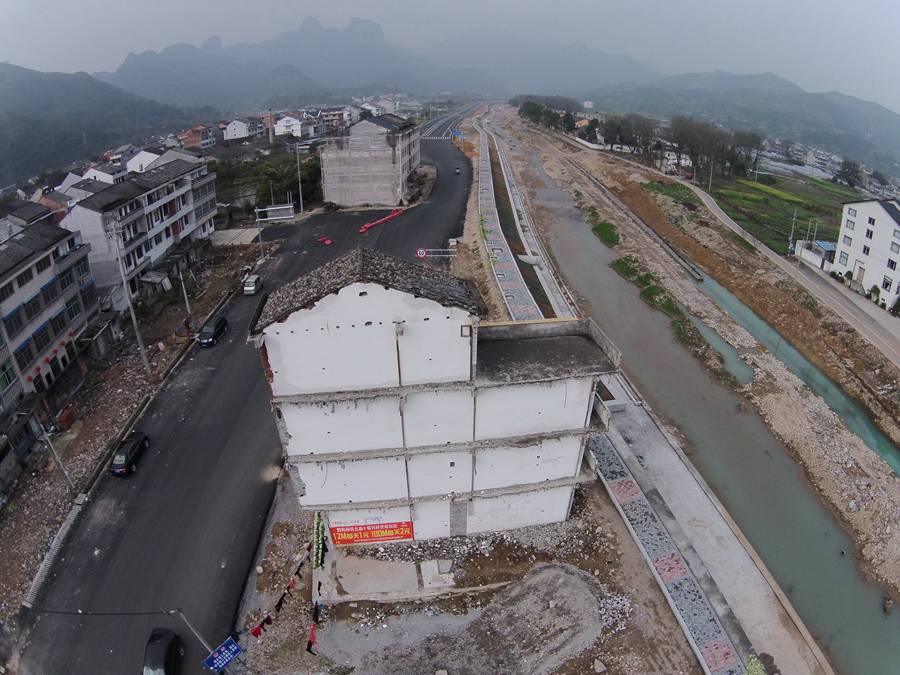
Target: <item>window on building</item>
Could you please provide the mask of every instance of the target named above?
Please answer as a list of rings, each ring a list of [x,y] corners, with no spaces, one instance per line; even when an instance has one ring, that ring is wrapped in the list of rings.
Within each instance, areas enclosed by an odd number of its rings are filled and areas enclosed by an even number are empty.
[[[842,240],[844,245],[851,246],[852,244],[852,239],[850,236],[844,235]]]
[[[58,295],[58,287],[56,279],[53,280],[43,287],[41,296],[44,304],[48,305],[55,300]]]
[[[52,331],[55,336],[62,334],[68,323],[65,309],[64,309],[50,319],[50,326]]]
[[[45,257],[36,262],[35,268],[37,273],[39,274],[45,270],[50,267],[51,261],[50,255]]]
[[[163,237],[162,233],[160,233],[155,236],[153,242],[155,247],[162,243]]]
[[[892,287],[893,281],[889,276],[884,276],[882,284],[882,289],[889,292]]]
[[[169,226],[165,227],[164,232],[166,239],[171,238],[171,228],[172,227]]]
[[[854,217],[857,215],[857,211],[853,208],[848,208],[848,215],[852,217]]]
[[[875,221],[876,222],[874,217],[868,217],[868,224],[871,225],[875,225]]]
[[[855,228],[855,223],[852,219],[847,219],[845,224],[848,230],[854,230]]]
[[[900,229],[895,229],[893,232],[893,238],[898,239],[900,239]]]
[[[18,275],[16,278],[17,283],[20,288],[26,285],[33,277],[33,270],[29,267]]]
[[[65,308],[67,317],[70,321],[75,319],[79,315],[81,311],[80,301],[77,295],[71,298],[66,304]]]
[[[870,247],[865,245],[862,247],[862,251],[863,255],[869,255],[870,251]]]
[[[0,391],[6,391],[11,385],[17,381],[17,375],[11,358],[5,361],[0,368]]]
[[[9,298],[14,294],[14,286],[12,282],[10,282],[0,287],[0,301],[4,301]]]
[[[27,321],[31,320],[40,313],[42,307],[40,295],[37,295],[24,304],[24,308],[25,316]]]
[[[887,264],[888,269],[895,270],[897,266],[897,265],[896,261],[892,259],[888,259]]]
[[[891,252],[896,253],[900,253],[900,243],[896,243],[892,242],[890,246],[890,248]]]
[[[25,371],[31,363],[33,359],[33,351],[30,339],[28,339],[15,351],[14,355],[20,370]]]
[[[18,334],[23,327],[23,323],[21,311],[21,307],[19,307],[6,317],[4,319],[4,324],[8,335],[12,337]]]
[[[871,240],[873,237],[874,232],[870,229],[867,229],[865,234],[865,238]]]
[[[143,249],[145,254],[149,254],[150,251],[152,247],[152,242],[148,241],[143,244]]]
[[[839,263],[842,265],[846,265],[848,261],[848,253],[846,252],[841,252],[839,256]]]
[[[71,286],[74,282],[74,276],[73,271],[70,269],[64,272],[59,278],[60,289],[64,290]]]
[[[82,278],[88,275],[90,270],[88,260],[86,256],[76,263],[73,267],[76,275],[80,278]]]
[[[38,354],[44,351],[49,345],[51,341],[51,336],[48,329],[46,324],[32,335],[32,340]]]

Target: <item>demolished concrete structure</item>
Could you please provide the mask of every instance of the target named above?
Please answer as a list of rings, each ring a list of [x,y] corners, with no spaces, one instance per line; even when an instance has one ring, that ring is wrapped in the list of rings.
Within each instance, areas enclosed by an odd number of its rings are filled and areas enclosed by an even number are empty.
[[[482,324],[483,302],[471,284],[435,269],[359,248],[264,297],[251,328],[252,340],[260,347],[289,471],[299,487],[301,507],[324,512],[332,541],[337,544],[446,537],[563,521],[568,517],[575,485],[596,479],[583,468],[585,434],[595,405],[603,405],[594,393],[601,375],[618,370],[620,352],[590,319],[556,320],[521,323]]]

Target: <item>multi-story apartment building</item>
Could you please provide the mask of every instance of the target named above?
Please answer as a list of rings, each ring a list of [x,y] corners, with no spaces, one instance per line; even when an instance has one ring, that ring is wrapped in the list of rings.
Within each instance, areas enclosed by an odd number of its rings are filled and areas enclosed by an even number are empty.
[[[62,223],[64,227],[81,232],[85,241],[91,245],[91,262],[100,292],[103,296],[110,295],[114,309],[122,310],[128,300],[123,291],[119,263],[120,255],[126,282],[125,291],[132,296],[155,293],[164,276],[150,270],[177,242],[207,238],[214,228],[213,218],[216,212],[215,174],[210,174],[203,163],[179,158],[146,170],[143,174],[133,175],[121,184],[110,186],[78,202]]]
[[[261,136],[265,133],[265,125],[263,119],[254,117],[252,118],[241,118],[233,120],[226,125],[223,130],[223,139],[226,143],[257,138]]]
[[[324,511],[334,544],[455,536],[563,521],[568,517],[575,487],[594,478],[583,466],[586,436],[600,375],[616,372],[622,355],[590,319],[524,323],[484,324],[482,299],[469,283],[433,268],[394,258],[370,249],[358,249],[274,291],[263,301],[251,326],[251,337],[260,348],[288,471],[297,484],[301,508]]]
[[[322,183],[324,200],[343,206],[379,205],[396,206],[408,199],[412,193],[415,174],[420,162],[420,144],[419,131],[413,123],[395,115],[389,114],[363,120],[351,126],[344,134],[331,138],[321,152]]]
[[[350,125],[351,121],[351,110],[349,106],[340,106],[342,107],[324,108],[321,111],[321,116],[325,124],[328,133],[333,133],[338,132]]]
[[[840,274],[851,273],[853,281],[858,283],[864,291],[869,291],[874,286],[879,289],[879,295],[888,308],[894,306],[900,297],[900,208],[897,200],[868,200],[844,204],[840,233],[836,246],[835,259],[831,269]]]
[[[20,208],[4,216],[0,241],[0,343],[0,415],[18,402],[22,394],[46,391],[76,358],[75,341],[97,310],[97,293],[89,262],[90,246],[83,243],[81,234],[52,224],[50,209],[32,204],[30,211],[44,210],[39,216],[19,220]]]

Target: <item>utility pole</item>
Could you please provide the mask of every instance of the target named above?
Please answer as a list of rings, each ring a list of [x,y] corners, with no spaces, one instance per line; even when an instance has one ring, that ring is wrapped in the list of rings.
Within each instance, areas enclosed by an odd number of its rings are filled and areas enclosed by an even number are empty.
[[[791,231],[789,239],[789,251],[793,251],[794,248],[793,243],[793,239],[796,219],[797,213],[797,208],[795,205],[792,221]]]
[[[152,376],[152,371],[147,356],[145,347],[132,301],[130,289],[126,280],[125,272],[119,242],[119,238],[121,235],[121,230],[113,226],[112,231],[112,237],[115,243],[116,254],[123,288],[127,302],[135,333],[137,343],[143,364],[148,376]]]
[[[259,214],[259,210],[258,207],[255,211],[256,219],[256,223],[258,231],[258,237],[260,253],[260,261],[264,256],[264,252],[262,234],[262,226],[260,225]]]
[[[713,176],[713,163],[711,159],[710,164],[710,174],[708,192],[712,192],[711,191]]]
[[[74,492],[78,492],[69,473],[63,463],[48,435],[45,428],[42,423],[40,426],[44,441],[48,446],[57,465],[61,471],[69,487]]]
[[[192,312],[184,280],[181,266],[179,261],[178,269],[180,281],[186,308],[187,316],[187,326],[190,331],[192,328]]]
[[[302,191],[301,174],[300,149],[299,143],[296,147],[297,176],[298,184],[298,192],[299,198],[300,210],[301,216],[304,212]]]

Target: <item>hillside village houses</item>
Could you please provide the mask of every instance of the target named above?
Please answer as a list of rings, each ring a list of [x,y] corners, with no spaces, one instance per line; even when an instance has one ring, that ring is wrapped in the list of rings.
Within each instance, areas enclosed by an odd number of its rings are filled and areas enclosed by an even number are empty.
[[[224,126],[223,133],[223,139],[225,143],[236,142],[240,142],[257,138],[264,135],[265,131],[265,124],[262,118],[254,117],[234,119]]]
[[[419,132],[415,124],[395,115],[388,114],[362,120],[351,126],[344,134],[329,138],[327,145],[320,152],[324,201],[348,207],[367,205],[396,206],[408,200],[413,193],[416,173],[420,163],[420,143]]]
[[[893,307],[900,298],[900,206],[896,200],[868,200],[844,204],[840,232],[831,269],[842,276],[849,273],[854,284],[861,291],[868,292],[874,287],[878,292],[878,296],[888,308]]]
[[[183,147],[188,149],[201,150],[207,149],[217,144],[215,128],[204,125],[198,125],[176,136]]]
[[[591,320],[564,320],[534,323],[482,324],[483,303],[473,285],[444,272],[362,247],[274,291],[262,304],[251,326],[251,340],[259,347],[289,472],[296,484],[302,509],[324,511],[331,540],[338,545],[382,541],[449,537],[567,520],[576,485],[596,479],[583,467],[586,435],[600,375],[616,372],[621,354]]]

